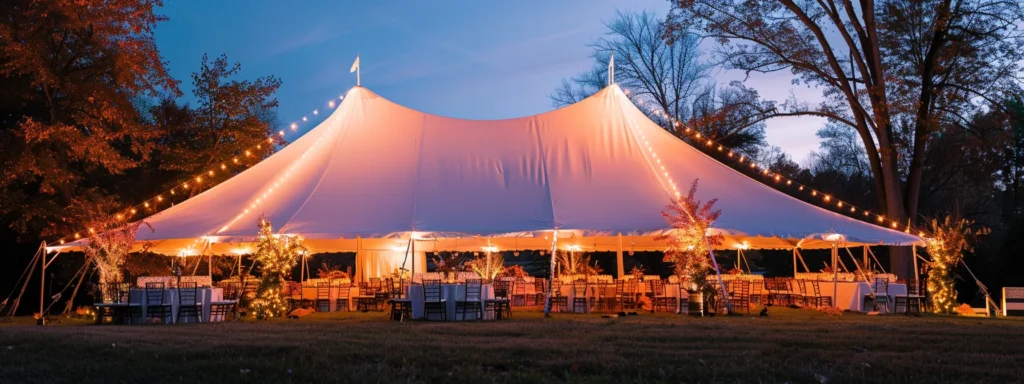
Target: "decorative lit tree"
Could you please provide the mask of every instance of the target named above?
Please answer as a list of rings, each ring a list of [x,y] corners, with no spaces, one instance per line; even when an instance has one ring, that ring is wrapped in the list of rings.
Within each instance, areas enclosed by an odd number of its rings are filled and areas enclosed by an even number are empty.
[[[93,261],[99,271],[101,283],[118,283],[123,281],[123,268],[129,254],[135,244],[136,231],[145,223],[141,222],[126,223],[116,226],[111,229],[96,234],[89,238],[82,249],[86,256],[86,262]],[[102,228],[107,226],[98,226]]]
[[[262,276],[256,293],[256,297],[251,304],[252,312],[257,319],[267,319],[284,315],[288,307],[282,288],[286,275],[291,272],[298,259],[307,250],[301,244],[302,238],[298,236],[290,236],[274,234],[270,222],[262,218],[259,221],[259,234],[257,240],[257,249],[254,255],[255,260],[261,263]]]
[[[580,254],[579,246],[572,246],[569,251],[558,253],[556,257],[559,270],[559,276],[586,277],[597,275],[603,272],[602,268],[596,264],[596,260],[592,265],[590,256],[585,254]]]
[[[489,251],[466,263],[467,269],[474,272],[486,281],[491,281],[503,273],[505,268],[502,254]]]
[[[713,285],[706,280],[714,272],[711,263],[709,246],[713,247],[722,244],[724,236],[707,234],[714,222],[721,215],[721,211],[712,209],[717,199],[703,203],[695,198],[699,180],[694,179],[687,196],[680,198],[674,198],[662,214],[668,224],[673,228],[671,232],[656,238],[658,240],[667,240],[669,247],[665,254],[665,260],[673,264],[675,274],[695,285],[697,291],[712,299],[715,292]]]
[[[957,219],[947,215],[943,221],[932,219],[930,223],[930,233],[926,248],[932,259],[927,279],[927,290],[931,298],[933,312],[941,314],[955,314],[958,306],[957,295],[954,285],[956,274],[954,270],[963,257],[963,253],[973,251],[973,247],[969,241],[969,237],[975,237],[989,233],[989,229],[983,227],[974,231],[969,227],[974,223],[965,219]]]

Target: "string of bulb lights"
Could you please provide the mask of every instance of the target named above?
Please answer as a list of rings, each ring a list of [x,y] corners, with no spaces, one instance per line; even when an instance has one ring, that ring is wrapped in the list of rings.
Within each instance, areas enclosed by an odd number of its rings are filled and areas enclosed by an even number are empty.
[[[254,156],[254,152],[262,150],[264,145],[270,145],[272,149],[275,137],[272,135],[267,138],[265,143],[261,142],[245,150],[228,162],[222,162],[219,166],[208,170],[186,179],[182,182],[177,184],[166,191],[142,202],[128,207],[114,214],[113,219],[117,222],[132,219],[141,212],[156,208],[170,198],[164,195],[177,196],[179,191],[187,191],[191,188],[197,188],[205,182],[210,185],[211,178],[221,173],[229,172],[229,164],[240,166],[246,165],[240,160],[241,157],[250,158]],[[283,129],[277,132],[276,137],[284,138],[289,132],[293,133],[297,132],[300,126],[310,121],[307,114],[300,119],[289,124],[287,130]],[[91,235],[96,234],[97,228],[89,227],[84,231],[77,232],[72,235],[60,238],[57,242],[63,246],[69,237],[78,240],[82,238],[82,232],[86,232]],[[342,95],[335,99],[331,99],[326,103],[330,110],[340,105],[346,96]],[[314,109],[311,113],[315,116],[319,116],[319,109]],[[253,167],[267,158],[259,160],[252,164]],[[291,143],[287,143],[274,151],[285,147]],[[198,238],[190,248],[198,243]],[[193,196],[180,200],[185,201]],[[217,182],[209,186],[214,187]],[[215,171],[218,167],[220,172]],[[225,181],[231,178],[220,181]]]
[[[758,174],[771,180],[778,186],[774,186],[759,180],[763,184],[778,190],[783,186],[792,188],[796,188],[796,192],[806,193],[815,200],[819,199],[825,206],[835,206],[834,211],[885,228],[902,231],[909,234],[915,232],[909,222],[905,225],[894,220],[888,219],[885,215],[872,212],[834,198],[830,194],[819,191],[796,181],[790,177],[771,171],[767,165],[760,165],[746,156],[705,135],[669,115],[660,109],[645,107],[642,100],[637,100],[637,106],[645,109],[648,113],[668,120],[674,129],[685,137],[691,139],[695,148],[704,147],[710,152],[716,151],[724,154],[727,159],[734,159],[740,164],[732,168],[740,170],[748,163],[751,170],[759,170]],[[663,173],[678,199],[679,192],[647,140],[643,134],[639,133],[642,140],[653,158],[657,161],[657,165],[661,166],[659,176]],[[920,238],[925,236],[925,231],[917,231]],[[628,97],[628,89],[623,91]]]

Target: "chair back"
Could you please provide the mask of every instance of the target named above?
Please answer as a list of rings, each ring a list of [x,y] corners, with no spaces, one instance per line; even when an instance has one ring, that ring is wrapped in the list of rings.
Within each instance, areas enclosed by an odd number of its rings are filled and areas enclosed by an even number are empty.
[[[159,306],[165,304],[163,303],[164,295],[164,282],[147,282],[145,289],[145,303],[148,305],[155,305]]]
[[[118,303],[127,302],[127,296],[122,283],[115,282],[113,283],[103,283],[101,286],[101,303]]]
[[[328,281],[321,281],[317,283],[317,300],[328,300],[330,295],[330,291],[333,285]]]
[[[655,280],[648,280],[646,283],[648,284],[648,288],[652,295],[657,296],[662,296],[665,294],[664,287],[664,281],[659,279]]]
[[[390,296],[394,298],[403,298],[405,295],[405,283],[404,278],[399,277],[398,279],[391,279],[391,282],[389,286],[390,292]]]
[[[547,292],[547,279],[543,278],[535,278],[534,281],[535,293],[540,294],[546,294]]]
[[[561,280],[559,279],[552,279],[551,282],[551,295],[554,297],[561,297],[561,288],[563,284]]]
[[[806,281],[807,280],[799,279],[794,281],[794,282],[798,289],[800,294],[804,296],[806,296],[807,293],[806,288]]]
[[[370,283],[366,282],[360,282],[359,285],[359,296],[375,296],[376,290]]]
[[[499,279],[492,282],[493,286],[494,294],[495,298],[500,298],[505,299],[509,298],[511,287],[512,281]]]
[[[196,305],[197,301],[197,282],[181,282],[177,288],[179,301],[179,305],[184,306],[192,306]]]
[[[369,279],[369,288],[371,288],[374,292],[375,293],[381,290],[382,286],[382,280],[378,277],[373,277]]]
[[[422,281],[424,298],[424,302],[441,302],[441,285],[440,280],[431,280],[425,279]]]
[[[735,281],[732,287],[734,296],[739,298],[748,299],[750,295],[751,282],[743,280],[741,281]]]
[[[351,284],[349,283],[342,283],[337,285],[338,290],[337,297],[339,299],[348,299],[350,296],[350,292]]]
[[[815,280],[811,280],[810,282],[812,286],[813,292],[815,297],[821,297],[820,289],[820,285],[819,281]]]
[[[466,288],[463,295],[463,301],[481,301],[482,279],[466,279]]]
[[[906,281],[907,291],[908,295],[921,295],[925,291],[922,286],[919,280],[913,279],[909,279]]]
[[[888,279],[884,278],[876,278],[874,282],[874,293],[879,294],[888,295],[888,287],[889,283]]]
[[[573,293],[575,297],[582,297],[586,295],[588,284],[587,280],[574,280],[572,287]]]
[[[764,288],[764,281],[756,281],[751,283],[750,288],[751,286],[751,295],[757,296],[761,296],[763,294]]]

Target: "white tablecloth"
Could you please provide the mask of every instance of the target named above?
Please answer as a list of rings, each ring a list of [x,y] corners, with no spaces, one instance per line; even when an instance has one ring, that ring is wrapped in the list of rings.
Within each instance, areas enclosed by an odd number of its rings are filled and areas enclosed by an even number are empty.
[[[314,308],[317,308],[318,291],[318,287],[312,287],[302,286],[302,298],[313,301]],[[338,286],[334,287],[331,287],[329,293],[330,307],[330,311],[338,311],[337,304],[337,299],[342,288],[343,287]],[[347,288],[349,292],[348,301],[349,311],[354,311],[356,307],[355,299],[359,294],[359,288],[356,286],[351,286]]]
[[[833,297],[833,303],[841,309],[859,312],[868,312],[874,310],[872,306],[864,308],[864,296],[870,294],[872,286],[865,282],[837,282],[835,288],[835,297],[833,296],[834,290],[834,282],[819,282],[820,294],[823,296]],[[889,313],[892,313],[893,307],[894,296],[907,295],[907,288],[906,284],[889,283],[888,287],[889,305]],[[813,294],[813,288],[808,281],[806,284],[808,294]]]
[[[441,296],[445,301],[448,321],[459,321],[463,319],[456,317],[456,301],[462,299],[466,289],[466,285],[454,284],[441,284]],[[415,284],[406,287],[406,297],[412,301],[412,313],[413,319],[423,319],[425,310],[423,285]],[[481,291],[481,307],[483,307],[483,301],[494,298],[494,292],[491,284],[483,284]],[[440,320],[439,316],[436,318],[430,317],[429,320]],[[467,315],[466,319],[473,319],[472,316]]]
[[[210,321],[211,302],[223,300],[223,288],[201,287],[197,288],[196,299],[197,304],[202,304],[204,321]],[[171,304],[171,310],[170,318],[162,319],[166,323],[175,323],[179,307],[178,289],[163,289],[163,305]],[[147,318],[148,308],[145,289],[131,289],[129,292],[129,302],[135,304],[141,304],[143,316],[143,320]],[[190,316],[182,318],[182,322],[195,322],[195,316]],[[214,318],[213,321],[219,321],[224,320],[219,318]]]

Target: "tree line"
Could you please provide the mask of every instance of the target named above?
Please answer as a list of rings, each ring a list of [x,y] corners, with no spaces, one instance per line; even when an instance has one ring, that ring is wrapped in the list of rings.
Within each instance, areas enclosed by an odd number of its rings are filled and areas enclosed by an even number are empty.
[[[607,33],[592,42],[594,67],[562,82],[549,97],[556,106],[580,100],[607,85],[606,68],[613,51],[616,82],[632,91],[629,95],[656,122],[686,141],[680,130],[684,125],[735,149],[776,172],[835,195],[838,199],[881,213],[891,222],[923,228],[928,218],[949,214],[965,217],[994,230],[970,259],[982,265],[995,286],[1024,284],[1016,249],[1024,229],[1020,191],[1024,116],[1024,5],[1017,1],[977,0],[794,1],[790,0],[669,0],[672,7],[667,16],[646,12],[621,12],[607,24]],[[816,133],[822,144],[802,165],[765,141],[764,122],[773,118],[810,115],[827,121]],[[792,96],[783,101],[763,98],[747,80],[752,73],[790,75],[794,82],[821,92],[823,99],[815,105]],[[901,276],[912,275],[909,251],[893,249],[890,269]],[[719,85],[710,74],[718,70],[738,71],[749,76],[743,80]]]

